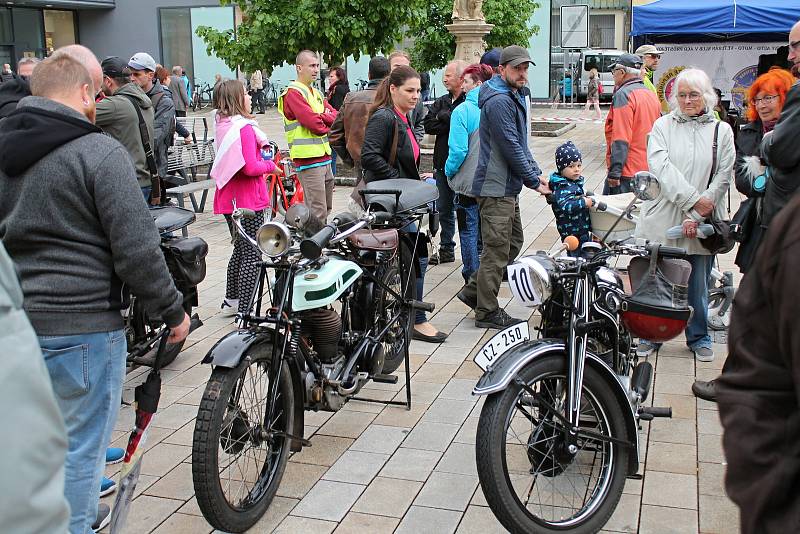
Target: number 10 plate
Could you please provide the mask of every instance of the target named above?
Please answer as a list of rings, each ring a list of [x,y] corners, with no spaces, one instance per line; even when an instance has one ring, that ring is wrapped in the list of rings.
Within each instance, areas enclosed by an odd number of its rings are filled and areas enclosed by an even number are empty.
[[[529,326],[527,322],[522,322],[511,326],[499,332],[489,340],[475,356],[474,361],[481,369],[485,371],[505,353],[515,346],[520,344],[525,341],[530,339]]]

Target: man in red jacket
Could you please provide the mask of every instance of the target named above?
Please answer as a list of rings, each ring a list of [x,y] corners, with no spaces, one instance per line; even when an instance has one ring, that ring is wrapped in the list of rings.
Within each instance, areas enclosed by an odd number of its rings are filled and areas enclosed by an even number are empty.
[[[654,123],[661,115],[661,105],[653,92],[646,88],[641,78],[642,61],[638,56],[631,54],[622,54],[612,69],[616,89],[612,99],[612,104],[605,125],[605,132],[607,148],[606,159],[608,170],[607,178],[603,191],[603,195],[624,193],[632,191],[632,177],[636,172],[648,170],[647,153],[647,137]]]
[[[332,207],[332,198],[334,179],[331,169],[331,149],[328,138],[329,131],[337,113],[325,100],[323,95],[312,85],[319,75],[320,65],[317,54],[307,49],[299,53],[296,59],[297,80],[292,82],[279,97],[278,108],[284,120],[284,125],[292,159],[304,191],[305,202],[313,216],[324,223]]]

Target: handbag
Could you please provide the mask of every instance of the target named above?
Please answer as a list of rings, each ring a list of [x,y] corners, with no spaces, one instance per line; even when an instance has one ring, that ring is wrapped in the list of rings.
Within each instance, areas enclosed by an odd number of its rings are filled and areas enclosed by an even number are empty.
[[[714,234],[706,238],[699,238],[700,244],[713,255],[720,254],[724,254],[732,250],[736,243],[731,234],[731,220],[718,219],[712,211],[711,216],[706,221],[714,227]],[[717,156],[718,136],[720,121],[715,126],[714,135],[712,145],[712,166],[707,186],[707,189],[713,180],[717,164]]]
[[[758,204],[759,198],[747,198],[741,203],[739,208],[730,221],[730,229],[732,239],[739,243],[743,243],[747,242],[752,234],[753,229],[757,223],[759,209]]]

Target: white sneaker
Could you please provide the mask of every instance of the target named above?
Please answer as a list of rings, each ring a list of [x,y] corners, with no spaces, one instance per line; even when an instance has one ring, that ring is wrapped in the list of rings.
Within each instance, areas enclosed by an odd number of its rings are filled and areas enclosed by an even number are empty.
[[[229,299],[225,298],[221,306],[221,312],[222,316],[234,316],[237,314],[239,303],[239,299]]]

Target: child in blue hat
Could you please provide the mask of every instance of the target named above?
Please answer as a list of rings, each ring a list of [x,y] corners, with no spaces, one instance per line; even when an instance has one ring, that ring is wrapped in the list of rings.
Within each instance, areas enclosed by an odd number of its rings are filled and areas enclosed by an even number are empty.
[[[582,156],[579,150],[572,142],[568,141],[557,148],[555,155],[557,171],[551,174],[549,186],[552,191],[552,207],[556,220],[556,225],[562,240],[570,235],[577,237],[582,244],[591,240],[591,228],[589,210],[593,204],[593,200],[584,193],[584,178],[581,174],[582,170]],[[581,250],[577,250],[569,255],[579,256]]]

